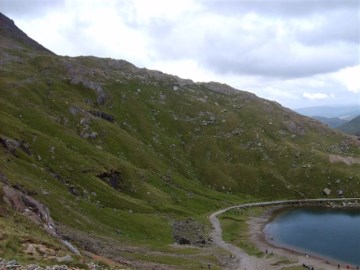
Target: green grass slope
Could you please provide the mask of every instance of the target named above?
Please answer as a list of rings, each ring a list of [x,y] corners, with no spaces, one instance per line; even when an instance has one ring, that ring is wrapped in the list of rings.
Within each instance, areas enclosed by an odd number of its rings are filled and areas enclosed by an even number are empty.
[[[360,137],[360,115],[358,116],[344,124],[337,128],[340,130],[347,133],[355,135]]]
[[[171,253],[176,252],[167,246],[175,241],[172,237],[172,223],[176,220],[192,217],[209,228],[207,216],[210,212],[225,206],[251,200],[314,197],[323,196],[322,189],[328,186],[333,191],[331,196],[335,196],[338,189],[342,189],[345,196],[358,196],[360,191],[360,164],[355,162],[349,165],[341,162],[330,163],[329,155],[358,159],[360,155],[358,142],[309,118],[301,116],[275,103],[218,83],[198,83],[146,69],[140,69],[125,61],[92,57],[61,57],[43,50],[34,50],[31,46],[7,35],[0,38],[0,92],[0,172],[6,177],[8,184],[20,187],[25,192],[46,205],[64,235],[81,244],[84,237],[111,239],[120,245],[139,247]],[[121,256],[122,260],[135,259],[125,252]],[[0,249],[0,257],[7,252]],[[214,258],[203,257],[205,262]],[[169,261],[161,257],[160,261]]]

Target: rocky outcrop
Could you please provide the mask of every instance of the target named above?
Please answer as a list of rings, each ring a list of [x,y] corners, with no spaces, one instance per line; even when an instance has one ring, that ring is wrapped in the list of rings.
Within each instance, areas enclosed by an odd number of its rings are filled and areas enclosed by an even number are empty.
[[[43,227],[46,232],[53,236],[57,238],[67,247],[75,254],[79,254],[79,251],[72,245],[68,242],[60,238],[57,233],[55,229],[55,224],[50,215],[48,208],[44,205],[30,196],[19,190],[4,183],[3,188],[3,201],[7,204],[13,209],[25,215],[32,221],[42,227]]]
[[[191,218],[186,218],[188,219],[177,221],[175,221],[173,225],[173,237],[177,243],[181,245],[185,245],[204,246],[210,242],[210,240],[205,238],[204,226]]]
[[[110,172],[106,172],[96,176],[99,178],[108,184],[108,185],[117,190],[121,190],[122,184],[122,180],[120,172],[115,170],[111,170]]]
[[[329,155],[329,161],[332,163],[343,163],[349,165],[356,164],[360,164],[360,158],[358,158],[347,156],[333,155]]]
[[[290,121],[292,120],[288,121],[283,121],[283,123],[285,126],[288,132],[292,133],[290,134],[304,135],[306,133],[304,128],[302,127],[294,121]]]
[[[227,95],[236,94],[238,91],[230,86],[229,85],[216,82],[210,82],[208,83],[199,83],[199,84],[204,86],[209,89],[215,92],[225,94]]]
[[[70,255],[66,255],[62,257],[57,257],[56,259],[58,263],[66,263],[64,264],[70,263],[74,260],[73,259]]]
[[[31,256],[35,256],[52,257],[57,256],[58,253],[56,249],[51,246],[46,245],[39,243],[27,242],[23,244],[24,248],[24,253],[29,255]]]
[[[91,81],[81,79],[77,78],[73,78],[70,82],[72,84],[76,84],[74,85],[80,84],[95,91],[97,95],[97,101],[96,99],[97,104],[101,105],[105,104],[106,99],[107,101],[107,96],[102,86],[98,83]]]
[[[78,270],[83,269],[96,270],[109,269],[116,270],[114,269],[121,270],[125,270],[129,268],[123,268],[125,267],[116,266],[112,265],[111,267],[104,265],[100,265],[90,260],[85,263],[86,268],[79,266],[71,266],[65,265],[72,262],[72,258],[67,255],[67,256],[63,257],[64,258],[66,257],[67,261],[63,262],[62,260],[58,261],[57,258],[53,258],[61,265],[53,265],[41,266],[37,264],[31,264],[25,265],[15,260],[7,260],[3,258],[0,258],[0,269],[3,270]]]
[[[331,194],[331,190],[328,188],[324,188],[323,190],[323,194],[327,196],[329,196]]]
[[[87,130],[83,130],[80,134],[81,137],[85,139],[96,139],[98,137],[98,133],[94,131],[92,131],[88,132]]]
[[[17,149],[20,149],[29,155],[31,155],[30,147],[29,146],[25,141],[21,140],[17,140],[9,138],[4,137],[0,137],[0,145],[6,149],[14,155],[17,156]]]
[[[212,82],[204,83],[203,84],[202,82],[197,84],[200,85],[204,86],[208,89],[215,92],[227,95],[232,95],[241,93],[240,92],[240,91],[226,84],[216,82]],[[244,91],[241,91],[242,96],[246,97],[247,98],[252,99],[256,98],[256,95],[252,93]]]
[[[103,119],[110,122],[114,122],[114,117],[111,115],[107,113],[100,111],[95,110],[91,110],[88,112],[95,116]]]
[[[43,226],[48,232],[53,233],[55,226],[53,221],[50,216],[49,209],[38,201],[28,195],[24,194],[23,192],[12,187],[8,185],[3,185],[3,198],[4,202],[8,204],[12,208],[17,211],[22,213],[29,217],[32,221],[38,224]]]

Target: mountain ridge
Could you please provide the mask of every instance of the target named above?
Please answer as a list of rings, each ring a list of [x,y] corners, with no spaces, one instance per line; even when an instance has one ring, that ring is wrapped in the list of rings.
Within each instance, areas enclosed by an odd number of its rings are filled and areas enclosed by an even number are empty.
[[[41,52],[46,53],[53,54],[55,54],[34,40],[29,37],[21,30],[15,25],[14,21],[10,19],[6,16],[0,12],[0,22],[1,26],[0,28],[2,39],[1,43],[3,44],[6,43],[6,39],[9,39],[26,46],[31,49]]]
[[[339,118],[345,120],[350,120],[360,114],[360,105],[358,104],[348,104],[350,105],[345,105],[335,106],[337,105],[329,106],[320,106],[301,108],[295,109],[295,111],[303,115],[309,116],[312,117],[316,116],[318,117],[335,118]]]
[[[340,118],[329,118],[321,116],[312,116],[312,118],[313,118],[320,121],[321,122],[329,126],[329,127],[336,128],[341,126],[348,122],[347,120],[344,120]]]
[[[360,137],[360,115],[338,127],[338,129],[344,132],[355,135]]]

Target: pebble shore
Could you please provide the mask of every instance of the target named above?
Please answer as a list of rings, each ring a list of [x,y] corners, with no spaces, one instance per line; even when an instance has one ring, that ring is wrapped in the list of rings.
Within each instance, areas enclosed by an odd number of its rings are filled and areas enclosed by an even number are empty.
[[[6,260],[2,258],[0,258],[0,270],[76,270],[80,268],[77,268],[69,267],[65,265],[56,265],[46,266],[45,268],[36,264],[22,265],[15,260]],[[92,270],[96,270],[101,269],[95,265],[93,265],[89,267]]]

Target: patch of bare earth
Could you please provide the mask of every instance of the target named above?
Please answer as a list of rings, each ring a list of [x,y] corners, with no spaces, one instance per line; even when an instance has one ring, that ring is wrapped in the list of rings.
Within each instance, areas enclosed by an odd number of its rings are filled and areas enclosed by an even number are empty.
[[[332,163],[344,163],[348,165],[359,164],[360,164],[360,158],[349,157],[336,155],[329,155],[329,161]]]

